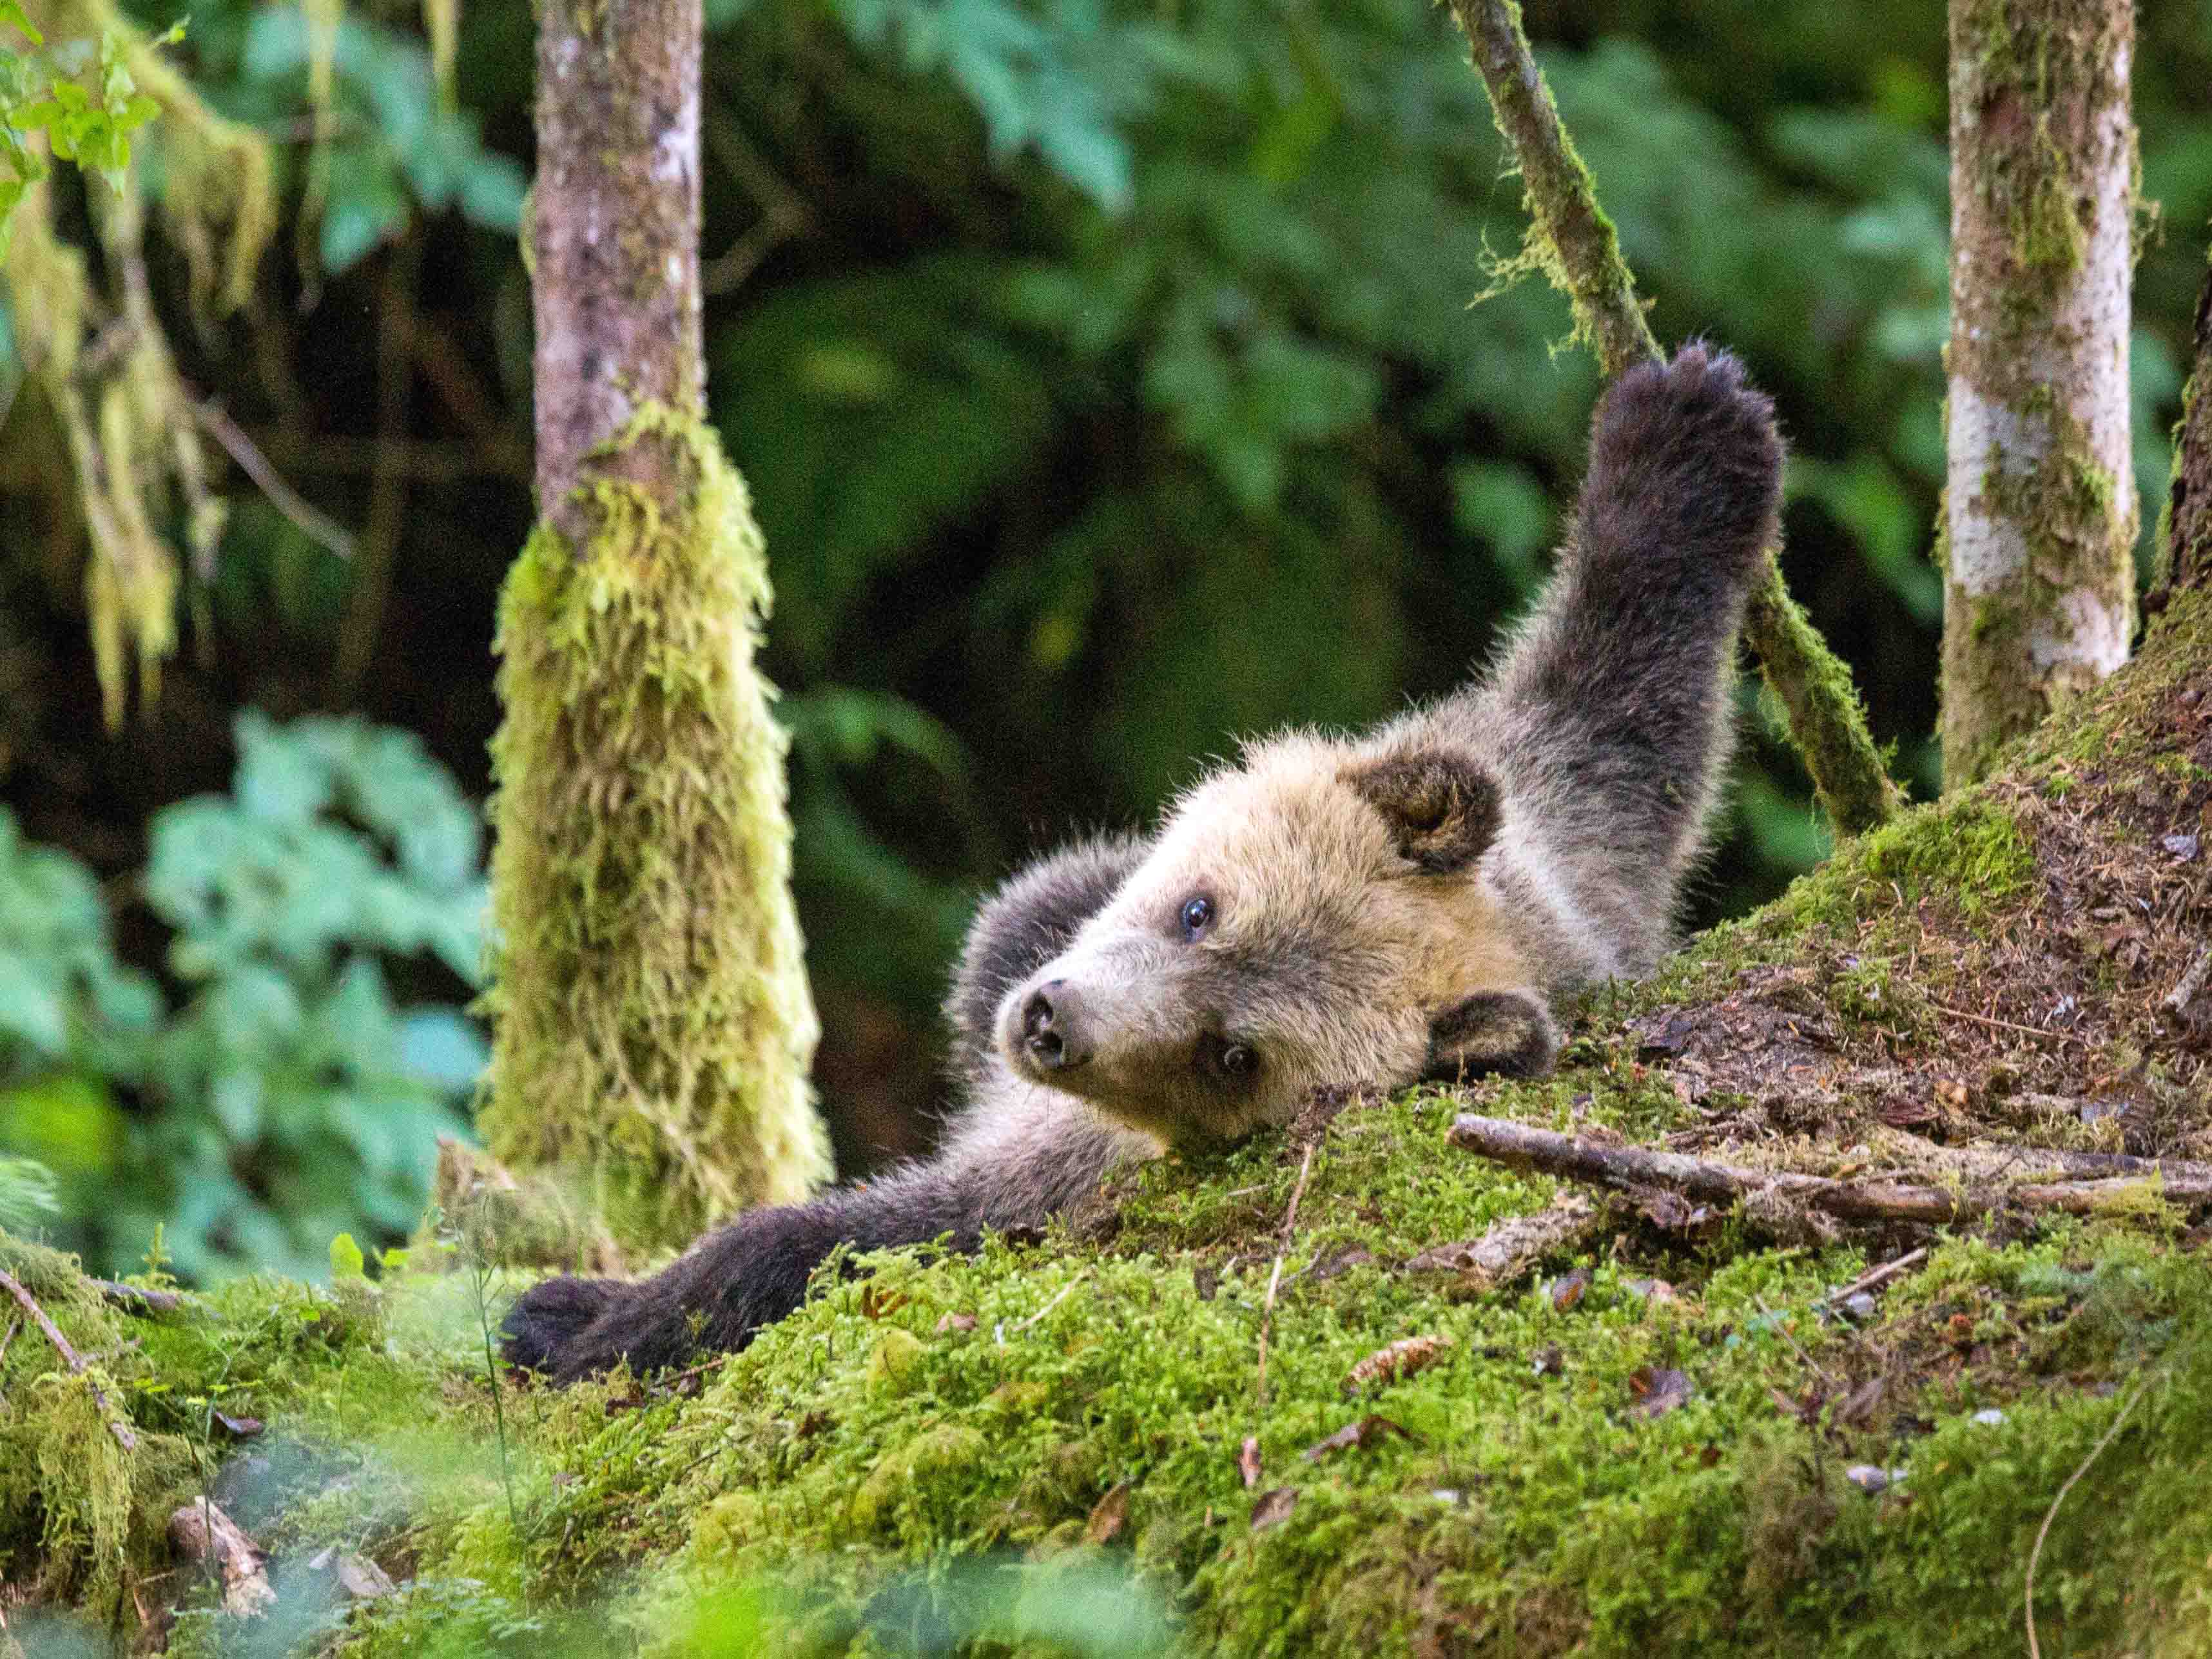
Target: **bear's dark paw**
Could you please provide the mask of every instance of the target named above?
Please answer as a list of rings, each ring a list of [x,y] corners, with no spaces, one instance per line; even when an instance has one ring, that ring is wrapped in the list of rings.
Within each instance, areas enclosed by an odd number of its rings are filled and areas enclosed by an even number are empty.
[[[1542,999],[1530,990],[1481,992],[1438,1011],[1432,1016],[1425,1080],[1453,1083],[1483,1075],[1537,1077],[1550,1072],[1560,1046],[1560,1033]]]
[[[565,1352],[605,1310],[623,1287],[623,1281],[563,1275],[538,1283],[518,1298],[501,1323],[502,1352],[510,1366],[550,1375],[563,1370]]]
[[[1681,347],[1669,362],[1640,364],[1622,373],[1599,404],[1593,430],[1590,469],[1591,493],[1620,495],[1680,521],[1675,533],[1699,539],[1769,539],[1778,500],[1783,449],[1771,401],[1749,384],[1741,362],[1725,350],[1695,341]]]

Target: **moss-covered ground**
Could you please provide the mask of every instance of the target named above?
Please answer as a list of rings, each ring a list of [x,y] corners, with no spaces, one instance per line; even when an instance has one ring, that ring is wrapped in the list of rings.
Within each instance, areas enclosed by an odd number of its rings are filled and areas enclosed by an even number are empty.
[[[1707,936],[1650,983],[1591,997],[1555,1078],[1354,1102],[1328,1121],[1121,1177],[1105,1219],[965,1261],[904,1252],[865,1264],[746,1352],[645,1389],[624,1378],[562,1394],[492,1379],[483,1333],[514,1281],[464,1262],[317,1287],[249,1279],[153,1317],[106,1303],[56,1257],[11,1243],[0,1255],[90,1364],[107,1407],[27,1322],[0,1354],[0,1618],[27,1652],[168,1644],[172,1652],[565,1653],[2015,1654],[2028,1650],[2027,1567],[2042,1654],[2212,1653],[2212,1280],[2195,1218],[2160,1206],[2094,1223],[2007,1212],[1968,1228],[1826,1233],[1780,1218],[1625,1204],[1595,1233],[1502,1289],[1409,1265],[1418,1254],[1547,1204],[1553,1183],[1481,1164],[1444,1140],[1458,1109],[1807,1169],[1910,1170],[1970,1148],[2033,1144],[2203,1156],[2212,1132],[2203,1036],[2158,1011],[2212,919],[2197,833],[2212,795],[2203,602],[2185,596],[2123,683],[2015,752],[1998,781],[1863,837],[1768,911]],[[270,1554],[276,1612],[239,1620],[166,1541],[167,1513],[206,1491]],[[1427,1363],[1354,1390],[1360,1360],[1411,1338]],[[351,1602],[331,1564],[372,1559],[398,1588]],[[1862,1297],[1832,1296],[1871,1267],[1926,1251]],[[120,1446],[103,1413],[126,1413],[136,1449]]]

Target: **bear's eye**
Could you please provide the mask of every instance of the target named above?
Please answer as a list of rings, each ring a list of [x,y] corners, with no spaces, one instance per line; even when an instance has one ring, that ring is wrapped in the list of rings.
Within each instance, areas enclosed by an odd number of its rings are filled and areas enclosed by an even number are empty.
[[[1187,899],[1179,914],[1180,925],[1187,939],[1194,940],[1201,935],[1210,925],[1214,916],[1214,907],[1212,900],[1201,895]]]
[[[1230,1083],[1243,1083],[1256,1074],[1261,1059],[1255,1047],[1222,1036],[1211,1035],[1201,1040],[1197,1052],[1200,1069]]]

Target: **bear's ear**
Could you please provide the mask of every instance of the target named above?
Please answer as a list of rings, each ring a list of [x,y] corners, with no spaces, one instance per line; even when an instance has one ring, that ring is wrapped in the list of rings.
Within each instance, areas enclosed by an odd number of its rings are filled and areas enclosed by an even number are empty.
[[[1488,848],[1498,831],[1501,814],[1498,788],[1486,769],[1463,751],[1439,747],[1413,750],[1346,765],[1341,778],[1382,816],[1395,838],[1400,854],[1429,873],[1449,873],[1468,866]]]
[[[1435,1012],[1431,1019],[1429,1051],[1423,1075],[1426,1080],[1453,1084],[1486,1074],[1530,1077],[1549,1073],[1560,1046],[1560,1033],[1542,999],[1533,990],[1517,989],[1479,993]]]

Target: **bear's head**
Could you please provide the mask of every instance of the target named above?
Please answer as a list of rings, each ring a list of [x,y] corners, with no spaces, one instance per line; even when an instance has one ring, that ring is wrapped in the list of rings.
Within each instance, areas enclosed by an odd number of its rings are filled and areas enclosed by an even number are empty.
[[[1423,1077],[1547,1067],[1557,1045],[1555,1028],[1480,866],[1501,826],[1498,786],[1472,755],[1426,743],[1354,749],[1316,737],[1273,738],[1200,783],[1176,805],[1139,864],[1058,955],[1008,992],[997,1010],[997,1046],[1018,1076],[1079,1097],[1121,1121],[1171,1141],[1233,1137],[1294,1116],[1318,1088],[1398,1087]]]

